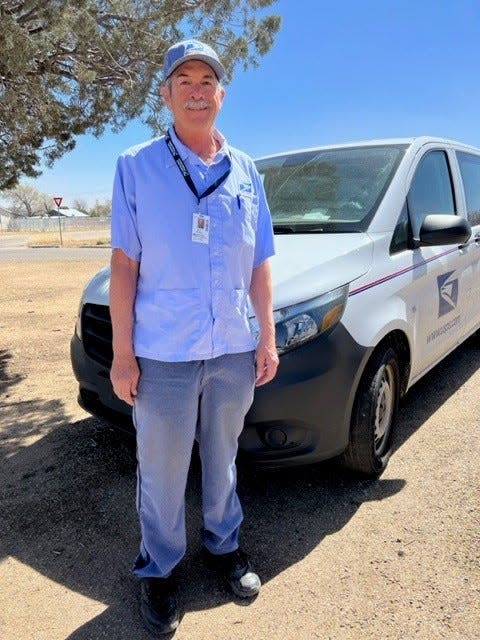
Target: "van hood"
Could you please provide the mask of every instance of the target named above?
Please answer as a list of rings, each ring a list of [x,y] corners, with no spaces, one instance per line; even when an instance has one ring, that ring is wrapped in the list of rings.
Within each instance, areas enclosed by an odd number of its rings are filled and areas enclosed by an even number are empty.
[[[353,281],[367,272],[372,264],[373,244],[367,233],[344,234],[276,235],[275,240],[276,254],[271,259],[274,294],[274,309],[278,309],[310,299]]]
[[[373,245],[368,235],[364,233],[349,234],[275,235],[275,246],[276,254],[271,259],[274,296],[273,305],[275,310],[310,299],[353,281],[368,271],[372,261]],[[86,286],[82,301],[108,306],[110,267],[106,266]],[[253,311],[250,306],[251,316]]]

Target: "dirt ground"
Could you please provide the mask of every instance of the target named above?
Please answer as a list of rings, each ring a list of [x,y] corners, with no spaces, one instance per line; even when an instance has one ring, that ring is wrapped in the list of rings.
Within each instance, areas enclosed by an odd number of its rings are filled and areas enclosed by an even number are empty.
[[[470,339],[412,389],[401,406],[396,450],[384,475],[374,482],[348,477],[330,464],[266,474],[246,468],[239,469],[239,488],[246,515],[242,540],[265,584],[259,597],[247,607],[233,600],[201,562],[199,538],[200,516],[198,463],[193,463],[187,494],[189,551],[178,573],[185,614],[175,640],[313,640],[380,640],[439,639],[472,640],[480,638],[479,502],[480,352],[478,341]],[[58,258],[0,263],[0,497],[0,638],[7,640],[147,640],[137,612],[137,584],[130,569],[140,541],[134,503],[135,465],[132,443],[81,410],[76,403],[76,385],[69,363],[69,343],[84,282],[105,262],[99,259],[65,261],[59,248]]]

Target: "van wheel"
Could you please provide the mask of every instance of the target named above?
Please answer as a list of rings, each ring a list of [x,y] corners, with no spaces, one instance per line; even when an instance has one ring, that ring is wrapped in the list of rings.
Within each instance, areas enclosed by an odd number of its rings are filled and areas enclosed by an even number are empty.
[[[377,351],[373,356],[365,371],[358,389],[354,404],[351,423],[349,444],[341,459],[342,464],[352,470],[370,476],[378,476],[383,472],[387,465],[391,453],[394,424],[398,406],[400,390],[400,373],[397,355],[393,348],[386,346]]]

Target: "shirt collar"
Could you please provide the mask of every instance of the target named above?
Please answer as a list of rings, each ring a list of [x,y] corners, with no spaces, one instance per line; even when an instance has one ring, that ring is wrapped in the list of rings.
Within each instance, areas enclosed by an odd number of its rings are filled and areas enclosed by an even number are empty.
[[[177,135],[173,126],[170,126],[168,132],[182,160],[185,161],[188,157],[192,162],[204,164],[203,162],[191,149],[181,142]],[[221,161],[227,155],[231,160],[231,154],[226,140],[222,133],[215,128],[214,131],[214,137],[219,142],[220,147],[211,164],[215,164]],[[168,151],[167,156],[166,166],[169,167],[175,164],[175,162],[171,154]]]

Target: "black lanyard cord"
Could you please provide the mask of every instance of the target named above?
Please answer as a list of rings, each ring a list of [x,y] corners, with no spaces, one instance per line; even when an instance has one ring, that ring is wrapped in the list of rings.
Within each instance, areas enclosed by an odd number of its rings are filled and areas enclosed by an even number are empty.
[[[215,182],[206,189],[203,193],[199,194],[188,169],[179,154],[168,132],[165,136],[165,141],[170,152],[185,181],[187,185],[195,196],[199,205],[201,199],[210,195],[227,179],[230,174],[232,169],[231,164],[225,173],[220,176]]]

